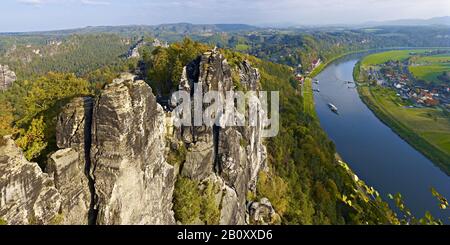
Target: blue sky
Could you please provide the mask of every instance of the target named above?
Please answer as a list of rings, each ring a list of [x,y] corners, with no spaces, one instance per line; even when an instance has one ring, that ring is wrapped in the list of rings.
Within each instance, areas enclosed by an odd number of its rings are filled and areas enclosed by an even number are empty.
[[[233,23],[262,24],[300,24],[311,25],[353,23],[360,23],[375,20],[387,20],[409,18],[426,18],[450,15],[450,0],[309,0],[152,0],[13,0],[2,0],[0,7],[0,32],[48,30],[104,25],[153,24],[185,22],[196,23]]]

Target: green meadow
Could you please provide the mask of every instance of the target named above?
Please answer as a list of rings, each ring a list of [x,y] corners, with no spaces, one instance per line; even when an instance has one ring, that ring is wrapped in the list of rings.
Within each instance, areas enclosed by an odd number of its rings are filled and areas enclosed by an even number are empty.
[[[241,51],[247,51],[250,47],[249,45],[243,44],[237,44],[235,48],[236,50]]]
[[[306,78],[304,84],[303,92],[304,104],[304,111],[310,115],[314,117],[316,117],[315,105],[314,98],[312,82],[312,79],[310,78]]]

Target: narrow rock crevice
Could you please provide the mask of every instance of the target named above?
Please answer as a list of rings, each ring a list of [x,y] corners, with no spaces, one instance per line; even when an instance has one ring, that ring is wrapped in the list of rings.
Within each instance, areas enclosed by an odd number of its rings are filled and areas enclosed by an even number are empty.
[[[219,174],[219,176],[222,172],[222,167],[219,160],[219,147],[220,131],[220,127],[219,127],[216,125],[214,125],[213,128],[213,137],[214,155],[214,168],[215,172]]]
[[[93,98],[86,98],[84,101],[85,114],[84,127],[84,145],[85,167],[85,174],[88,180],[89,190],[91,195],[90,206],[88,216],[88,225],[95,225],[97,220],[98,210],[96,207],[97,199],[95,188],[95,182],[94,178],[91,174],[91,157],[92,135],[92,130],[93,104]]]

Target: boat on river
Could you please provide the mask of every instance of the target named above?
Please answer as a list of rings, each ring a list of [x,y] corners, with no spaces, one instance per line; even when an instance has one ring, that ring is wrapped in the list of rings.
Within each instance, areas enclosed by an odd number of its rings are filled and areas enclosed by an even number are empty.
[[[338,113],[338,108],[334,105],[332,103],[328,103],[328,108],[329,106],[330,110],[334,112],[334,113]]]

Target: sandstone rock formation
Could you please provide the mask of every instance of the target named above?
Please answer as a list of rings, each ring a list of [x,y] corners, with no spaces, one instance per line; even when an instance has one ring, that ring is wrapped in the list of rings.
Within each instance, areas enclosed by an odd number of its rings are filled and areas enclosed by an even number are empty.
[[[28,162],[21,151],[9,137],[0,138],[0,219],[9,224],[19,225],[22,224],[46,224],[59,223],[59,214],[62,198],[58,191],[55,187],[53,179],[42,171],[39,166],[35,163]]]
[[[156,99],[148,85],[143,81],[126,80],[122,78],[116,80],[104,89],[95,104],[93,115],[92,134],[91,170],[95,181],[95,192],[98,197],[98,224],[173,224],[172,199],[174,184],[174,170],[172,166],[166,163],[164,156],[165,144],[165,115],[160,105],[156,103]]]
[[[281,220],[280,216],[276,213],[272,205],[268,199],[267,198],[263,198],[258,202],[253,202],[249,203],[248,207],[249,215],[249,223],[252,224],[264,225],[275,224],[280,224]]]
[[[155,38],[153,41],[152,46],[155,47],[159,47],[168,48],[169,46],[167,42],[163,41],[160,40]]]
[[[64,224],[89,224],[89,214],[93,200],[92,192],[90,189],[90,183],[91,179],[89,175],[90,159],[89,149],[90,145],[90,131],[93,102],[92,98],[87,97],[85,98],[75,98],[69,104],[64,107],[57,120],[56,136],[57,142],[57,146],[61,149],[50,156],[46,170],[50,174],[54,176],[56,186],[64,198],[62,208],[64,215]]]
[[[222,187],[222,197],[220,201],[221,213],[220,224],[244,224],[246,211],[246,196],[249,191],[255,191],[257,175],[265,165],[266,149],[262,142],[261,133],[263,127],[261,118],[257,118],[257,126],[234,127],[218,126],[185,126],[179,129],[177,135],[187,148],[186,158],[181,171],[181,175],[201,182],[207,178],[219,180],[215,182]],[[218,91],[225,96],[226,92],[234,90],[231,68],[224,57],[216,50],[205,53],[200,57],[185,67],[183,73],[179,88],[188,91],[192,96],[196,86],[201,88],[203,93],[210,91]],[[239,69],[241,83],[247,90],[258,91],[260,86],[259,81],[259,73],[245,61]],[[218,121],[225,121],[230,120],[225,112]],[[203,109],[207,108],[210,104],[203,104]]]
[[[47,224],[54,222],[69,224],[176,224],[173,207],[173,195],[176,178],[183,177],[196,181],[199,190],[203,190],[207,184],[214,184],[213,198],[219,208],[219,224],[270,223],[276,215],[269,201],[264,199],[257,203],[248,204],[247,195],[249,191],[255,193],[258,173],[265,168],[266,150],[261,135],[263,127],[261,114],[257,117],[255,126],[229,127],[222,124],[211,126],[184,126],[177,128],[173,125],[174,112],[164,110],[157,102],[149,85],[130,74],[124,74],[103,89],[97,98],[75,98],[63,108],[57,119],[56,139],[59,150],[49,156],[45,174],[37,164],[26,161],[12,140],[8,139],[5,144],[0,144],[0,218],[12,224],[40,223]],[[235,83],[240,82],[245,90],[258,92],[260,87],[258,70],[251,67],[248,62],[244,62],[234,71],[218,51],[214,50],[204,54],[184,68],[180,88],[193,94],[194,85],[200,85],[204,93],[214,90],[224,94],[235,89]],[[169,151],[182,150],[183,154],[176,155],[180,163],[168,164]],[[221,123],[230,120],[229,114],[224,113],[218,119]],[[238,72],[241,81],[233,81],[231,72]],[[210,106],[203,103],[203,108]]]
[[[61,149],[50,156],[46,168],[47,174],[42,172],[37,164],[27,162],[12,140],[0,149],[0,201],[0,218],[12,224],[26,224],[30,222],[44,224],[55,222],[67,224],[175,224],[172,208],[172,198],[175,178],[174,168],[165,161],[166,131],[165,114],[153,95],[150,87],[143,81],[134,81],[134,76],[126,74],[106,87],[96,102],[91,98],[76,98],[64,107],[57,119],[57,146]]]
[[[0,91],[3,91],[7,89],[15,82],[17,78],[15,73],[14,72],[10,70],[8,65],[1,65],[0,63]]]
[[[92,98],[76,98],[64,108],[58,117],[57,128],[57,145],[61,149],[50,156],[46,167],[46,173],[42,172],[37,163],[29,163],[23,158],[21,153],[12,140],[8,140],[6,146],[0,154],[10,166],[5,163],[4,168],[0,169],[0,176],[3,178],[17,178],[27,186],[22,187],[26,192],[15,189],[19,185],[14,182],[4,182],[0,183],[0,187],[5,189],[5,197],[17,196],[17,200],[32,200],[37,193],[45,191],[51,193],[55,197],[49,197],[48,201],[55,200],[51,207],[56,212],[47,211],[46,217],[40,217],[33,211],[25,211],[29,214],[23,216],[21,221],[9,218],[7,212],[6,216],[9,223],[28,223],[33,222],[44,224],[50,223],[69,224],[88,224],[89,213],[91,209],[92,196],[89,187],[89,179],[87,174],[86,147],[90,143],[86,141],[85,135],[89,135],[90,125],[89,118],[92,111]],[[5,200],[4,205],[10,209],[14,208],[14,205],[20,205],[20,202],[14,203],[9,200]],[[8,169],[13,166],[12,162],[18,162],[21,171],[11,172],[18,169]],[[44,182],[48,190],[40,187]],[[30,220],[25,222],[25,218]]]

